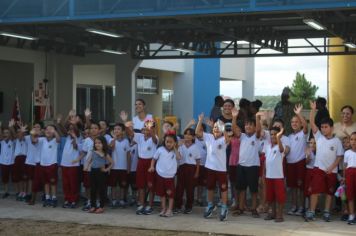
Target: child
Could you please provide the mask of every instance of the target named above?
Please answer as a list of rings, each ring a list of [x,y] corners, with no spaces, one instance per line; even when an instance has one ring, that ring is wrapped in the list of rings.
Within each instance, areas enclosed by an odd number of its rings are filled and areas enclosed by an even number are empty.
[[[221,210],[219,217],[220,221],[223,221],[227,219],[228,212],[227,203],[227,195],[228,187],[226,161],[226,150],[227,146],[230,142],[231,137],[223,130],[221,125],[219,121],[215,122],[213,127],[212,134],[204,133],[202,130],[202,123],[205,116],[201,113],[196,129],[196,136],[203,139],[207,147],[207,157],[205,165],[206,169],[207,177],[208,201],[208,205],[204,213],[204,218],[210,218],[212,215],[215,208],[213,204],[214,197],[214,193],[216,186],[216,182],[218,182],[221,194],[222,201]]]
[[[350,139],[351,149],[346,151],[344,156],[345,172],[344,176],[346,181],[346,194],[348,201],[349,216],[347,220],[348,224],[352,225],[356,223],[355,214],[355,206],[354,201],[356,197],[356,132],[352,132]]]
[[[198,205],[203,206],[204,204],[203,196],[206,189],[206,180],[207,180],[205,164],[206,164],[207,152],[207,150],[206,145],[203,139],[200,139],[196,137],[195,139],[195,143],[199,149],[200,151],[200,162],[199,175],[197,183],[197,201]],[[202,124],[202,128],[203,132],[206,132],[206,128],[205,124]]]
[[[185,191],[186,197],[186,201],[185,205],[184,214],[191,214],[194,200],[194,188],[199,176],[200,162],[200,152],[199,148],[195,143],[195,132],[193,128],[189,128],[184,131],[184,143],[180,146],[178,150],[181,156],[180,165],[177,174],[176,202],[176,208],[179,213],[183,203],[183,196]]]
[[[50,206],[55,207],[57,206],[57,199],[56,195],[57,187],[57,182],[58,178],[57,173],[57,161],[58,143],[60,142],[60,138],[57,132],[55,127],[52,125],[48,125],[45,129],[45,137],[35,138],[31,139],[33,143],[39,142],[40,148],[40,163],[41,173],[44,184],[45,196],[45,200],[43,203],[44,207]]]
[[[265,220],[270,220],[274,219],[276,223],[277,222],[283,222],[283,210],[284,204],[286,200],[286,195],[284,183],[283,162],[283,158],[284,147],[281,141],[281,138],[283,134],[283,129],[281,130],[273,126],[270,132],[271,144],[265,143],[264,148],[264,152],[266,156],[266,160],[265,164],[266,170],[266,201],[270,208],[272,206],[272,214],[268,214]]]
[[[110,171],[108,184],[111,188],[111,192],[112,206],[114,208],[118,206],[125,207],[127,203],[128,178],[130,172],[131,166],[130,151],[131,147],[130,147],[128,139],[124,138],[125,124],[119,123],[114,125],[113,135],[114,139],[111,142],[110,146],[112,150],[112,156],[114,164],[111,171]],[[120,200],[118,204],[116,200],[118,194],[116,193],[117,187],[118,183],[120,187],[120,194],[119,198]]]
[[[237,181],[237,167],[239,160],[240,140],[238,136],[238,130],[237,126],[234,126],[232,131],[234,135],[231,139],[230,143],[231,149],[229,161],[229,166],[228,164],[229,169],[228,171],[230,183],[231,193],[231,195],[233,199],[231,208],[232,207],[233,211],[237,210],[238,208],[238,195],[236,187]]]
[[[20,201],[24,201],[25,199],[26,193],[24,180],[25,170],[25,163],[27,151],[27,144],[25,138],[26,126],[24,126],[20,125],[20,126],[16,132],[17,136],[17,137],[15,141],[15,149],[14,153],[15,159],[13,169],[13,176],[12,181],[15,185],[15,188],[17,193],[16,200]]]
[[[177,170],[177,162],[180,158],[180,154],[177,150],[177,138],[174,132],[169,132],[164,136],[163,141],[164,145],[162,147],[158,148],[154,155],[150,165],[149,172],[152,173],[156,170],[156,194],[160,197],[161,205],[162,210],[159,215],[165,217],[169,217],[173,216],[173,212],[172,212],[174,200],[175,191],[174,182],[174,178],[176,174]],[[168,208],[166,205],[166,196],[168,199]]]
[[[240,133],[240,144],[239,161],[237,169],[237,189],[239,192],[239,209],[233,213],[236,215],[242,215],[246,207],[245,204],[245,199],[247,187],[248,187],[251,193],[252,197],[252,215],[254,218],[258,218],[259,214],[257,211],[257,205],[258,183],[259,178],[260,156],[259,158],[260,144],[261,130],[260,113],[256,113],[256,120],[252,119],[245,120],[245,133]],[[236,123],[233,119],[233,125]]]
[[[290,141],[290,151],[287,157],[286,175],[287,183],[287,187],[291,188],[292,196],[292,206],[288,213],[289,215],[293,215],[302,216],[304,212],[304,204],[303,202],[304,198],[303,193],[304,189],[305,167],[305,153],[307,138],[308,127],[305,119],[301,114],[303,107],[302,105],[296,105],[294,109],[295,115],[291,120],[291,125],[293,132],[288,137]]]
[[[136,185],[138,189],[139,205],[136,210],[136,215],[148,215],[152,214],[153,210],[152,205],[153,205],[154,189],[154,174],[147,171],[150,167],[153,156],[156,151],[156,149],[158,142],[158,137],[156,136],[155,125],[154,120],[146,120],[145,126],[142,130],[143,133],[134,133],[132,127],[133,129],[133,122],[125,122],[126,130],[128,137],[134,141],[138,146],[138,152],[139,158],[137,168]],[[149,204],[145,207],[146,188],[148,189],[149,195]]]
[[[67,137],[65,138],[65,142],[62,155],[61,163],[62,175],[62,179],[63,183],[62,184],[64,196],[64,201],[63,208],[76,208],[77,203],[79,199],[79,183],[78,178],[79,170],[78,172],[79,163],[71,163],[78,157],[79,153],[79,146],[81,142],[81,138],[77,126],[71,123],[68,128]]]
[[[90,190],[91,208],[89,209],[89,213],[95,213],[99,214],[104,212],[104,205],[106,198],[106,180],[107,174],[110,170],[113,164],[112,160],[108,153],[108,147],[105,136],[100,136],[94,139],[94,149],[90,153],[84,170],[90,172],[89,177],[90,175]],[[97,207],[96,200],[98,194],[101,201],[99,207]],[[107,163],[109,165],[106,167]]]
[[[312,175],[314,167],[316,151],[316,142],[314,137],[311,137],[309,140],[308,145],[309,145],[306,149],[305,153],[306,159],[306,170],[304,183],[304,187],[305,205],[306,209],[308,209],[310,206],[311,185],[312,179]]]
[[[10,195],[8,186],[11,173],[11,170],[14,164],[14,143],[12,140],[12,135],[10,129],[6,127],[2,129],[2,133],[0,133],[1,144],[0,153],[0,164],[1,168],[2,182],[4,186],[4,193],[2,197],[4,199],[8,197]],[[13,126],[13,121],[9,121],[9,126]]]
[[[318,202],[318,198],[321,193],[326,194],[325,207],[323,217],[324,221],[329,222],[331,221],[330,213],[330,209],[337,179],[336,175],[337,171],[337,167],[343,156],[343,149],[341,141],[337,137],[333,136],[333,120],[329,118],[326,118],[321,121],[321,133],[319,130],[314,121],[316,106],[315,102],[310,102],[311,106],[310,119],[311,128],[316,141],[316,154],[311,185],[311,201],[309,210],[306,214],[306,220],[314,220],[315,216],[315,210]]]
[[[130,156],[131,164],[129,176],[129,185],[131,192],[130,206],[136,204],[137,195],[136,178],[136,173],[138,161],[138,149],[137,144],[133,143],[130,143]]]

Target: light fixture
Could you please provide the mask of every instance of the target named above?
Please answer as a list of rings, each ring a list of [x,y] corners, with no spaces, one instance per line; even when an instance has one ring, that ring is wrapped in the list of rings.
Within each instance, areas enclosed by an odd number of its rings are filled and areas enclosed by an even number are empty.
[[[102,49],[101,52],[109,53],[114,54],[120,55],[127,54],[126,52],[112,50],[106,49]]]
[[[349,48],[355,49],[356,48],[356,44],[351,42],[345,42],[344,45]]]
[[[249,44],[250,42],[243,40],[237,40],[236,43],[239,44]],[[225,44],[230,44],[231,42],[235,42],[233,41],[221,41]]]
[[[313,28],[317,30],[326,30],[326,27],[321,24],[313,19],[303,19],[303,22]]]
[[[97,34],[105,36],[117,38],[122,37],[124,36],[118,34],[106,31],[95,29],[91,28],[87,28],[89,29],[86,29],[86,31],[96,34]]]
[[[38,38],[26,35],[19,34],[6,32],[0,32],[0,35],[10,37],[18,38],[28,40],[38,40]]]

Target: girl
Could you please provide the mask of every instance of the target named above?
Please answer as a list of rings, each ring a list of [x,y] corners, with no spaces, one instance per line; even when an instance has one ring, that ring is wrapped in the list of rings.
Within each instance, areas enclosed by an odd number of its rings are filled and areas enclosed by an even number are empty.
[[[75,208],[79,199],[79,185],[78,176],[79,172],[78,171],[79,163],[72,163],[73,160],[79,156],[79,150],[78,146],[81,142],[81,138],[77,126],[73,124],[70,124],[69,127],[63,150],[61,163],[62,173],[64,200],[63,208]]]
[[[345,168],[346,190],[346,194],[348,201],[349,214],[348,223],[352,225],[356,223],[355,214],[355,207],[354,200],[356,197],[356,132],[352,132],[350,139],[351,149],[346,151],[344,157]]]
[[[155,170],[155,164],[156,166],[156,195],[160,196],[161,206],[162,209],[159,215],[163,217],[171,217],[173,214],[172,210],[173,208],[174,197],[175,191],[174,180],[177,170],[177,162],[180,158],[180,154],[177,150],[177,138],[174,132],[169,132],[163,137],[164,144],[162,147],[158,148],[154,155],[149,169],[147,170],[152,174]],[[168,197],[168,208],[166,205],[166,197]]]
[[[2,182],[4,186],[4,193],[2,197],[3,199],[8,197],[9,195],[9,190],[8,185],[11,173],[11,168],[13,167],[14,163],[14,143],[12,140],[12,135],[10,129],[11,128],[3,128],[1,133],[0,134],[1,145],[0,160],[1,172],[2,178]],[[12,119],[9,123],[9,127],[13,126],[14,122]]]
[[[316,150],[316,142],[314,137],[311,137],[308,143],[308,146],[305,152],[306,160],[306,170],[304,187],[305,205],[306,209],[309,209],[311,190],[311,186],[310,186],[312,179],[312,174],[314,167],[315,158]]]
[[[195,145],[195,132],[193,128],[189,128],[184,131],[184,143],[180,146],[178,150],[182,158],[180,161],[180,164],[177,175],[177,183],[176,204],[177,212],[179,212],[181,208],[183,201],[183,197],[185,191],[186,194],[186,201],[184,213],[187,214],[191,214],[194,200],[194,188],[199,176],[200,162],[200,151],[197,145]]]
[[[231,147],[230,157],[229,160],[229,176],[231,192],[231,195],[233,199],[232,207],[234,211],[235,210],[238,209],[237,200],[238,202],[238,196],[236,188],[237,178],[237,166],[239,159],[240,140],[238,136],[237,135],[237,126],[233,126],[233,134],[234,134],[230,141]]]
[[[113,164],[112,160],[108,153],[108,146],[105,137],[101,136],[94,139],[94,150],[88,155],[90,155],[87,162],[87,165],[85,165],[85,171],[90,171],[90,179],[91,187],[90,191],[91,207],[88,213],[97,213],[99,214],[104,212],[104,209],[103,209],[106,198],[106,180],[107,174],[110,170]],[[100,205],[97,209],[96,201],[97,195],[99,195],[100,201]],[[108,166],[106,167],[107,162]]]

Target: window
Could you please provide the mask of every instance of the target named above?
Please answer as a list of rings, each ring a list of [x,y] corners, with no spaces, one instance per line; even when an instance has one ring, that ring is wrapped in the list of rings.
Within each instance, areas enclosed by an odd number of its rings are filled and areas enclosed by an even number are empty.
[[[152,76],[137,76],[136,79],[136,89],[137,93],[142,94],[158,94],[158,77]]]
[[[168,116],[172,116],[173,114],[173,90],[169,90],[163,89],[162,92],[162,113],[163,117]]]

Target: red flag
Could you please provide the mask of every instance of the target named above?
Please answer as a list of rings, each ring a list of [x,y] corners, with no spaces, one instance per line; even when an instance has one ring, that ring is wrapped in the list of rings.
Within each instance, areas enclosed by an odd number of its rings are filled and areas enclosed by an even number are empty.
[[[14,119],[16,121],[21,121],[20,107],[19,102],[18,96],[16,95],[14,104],[12,114],[12,119]]]

